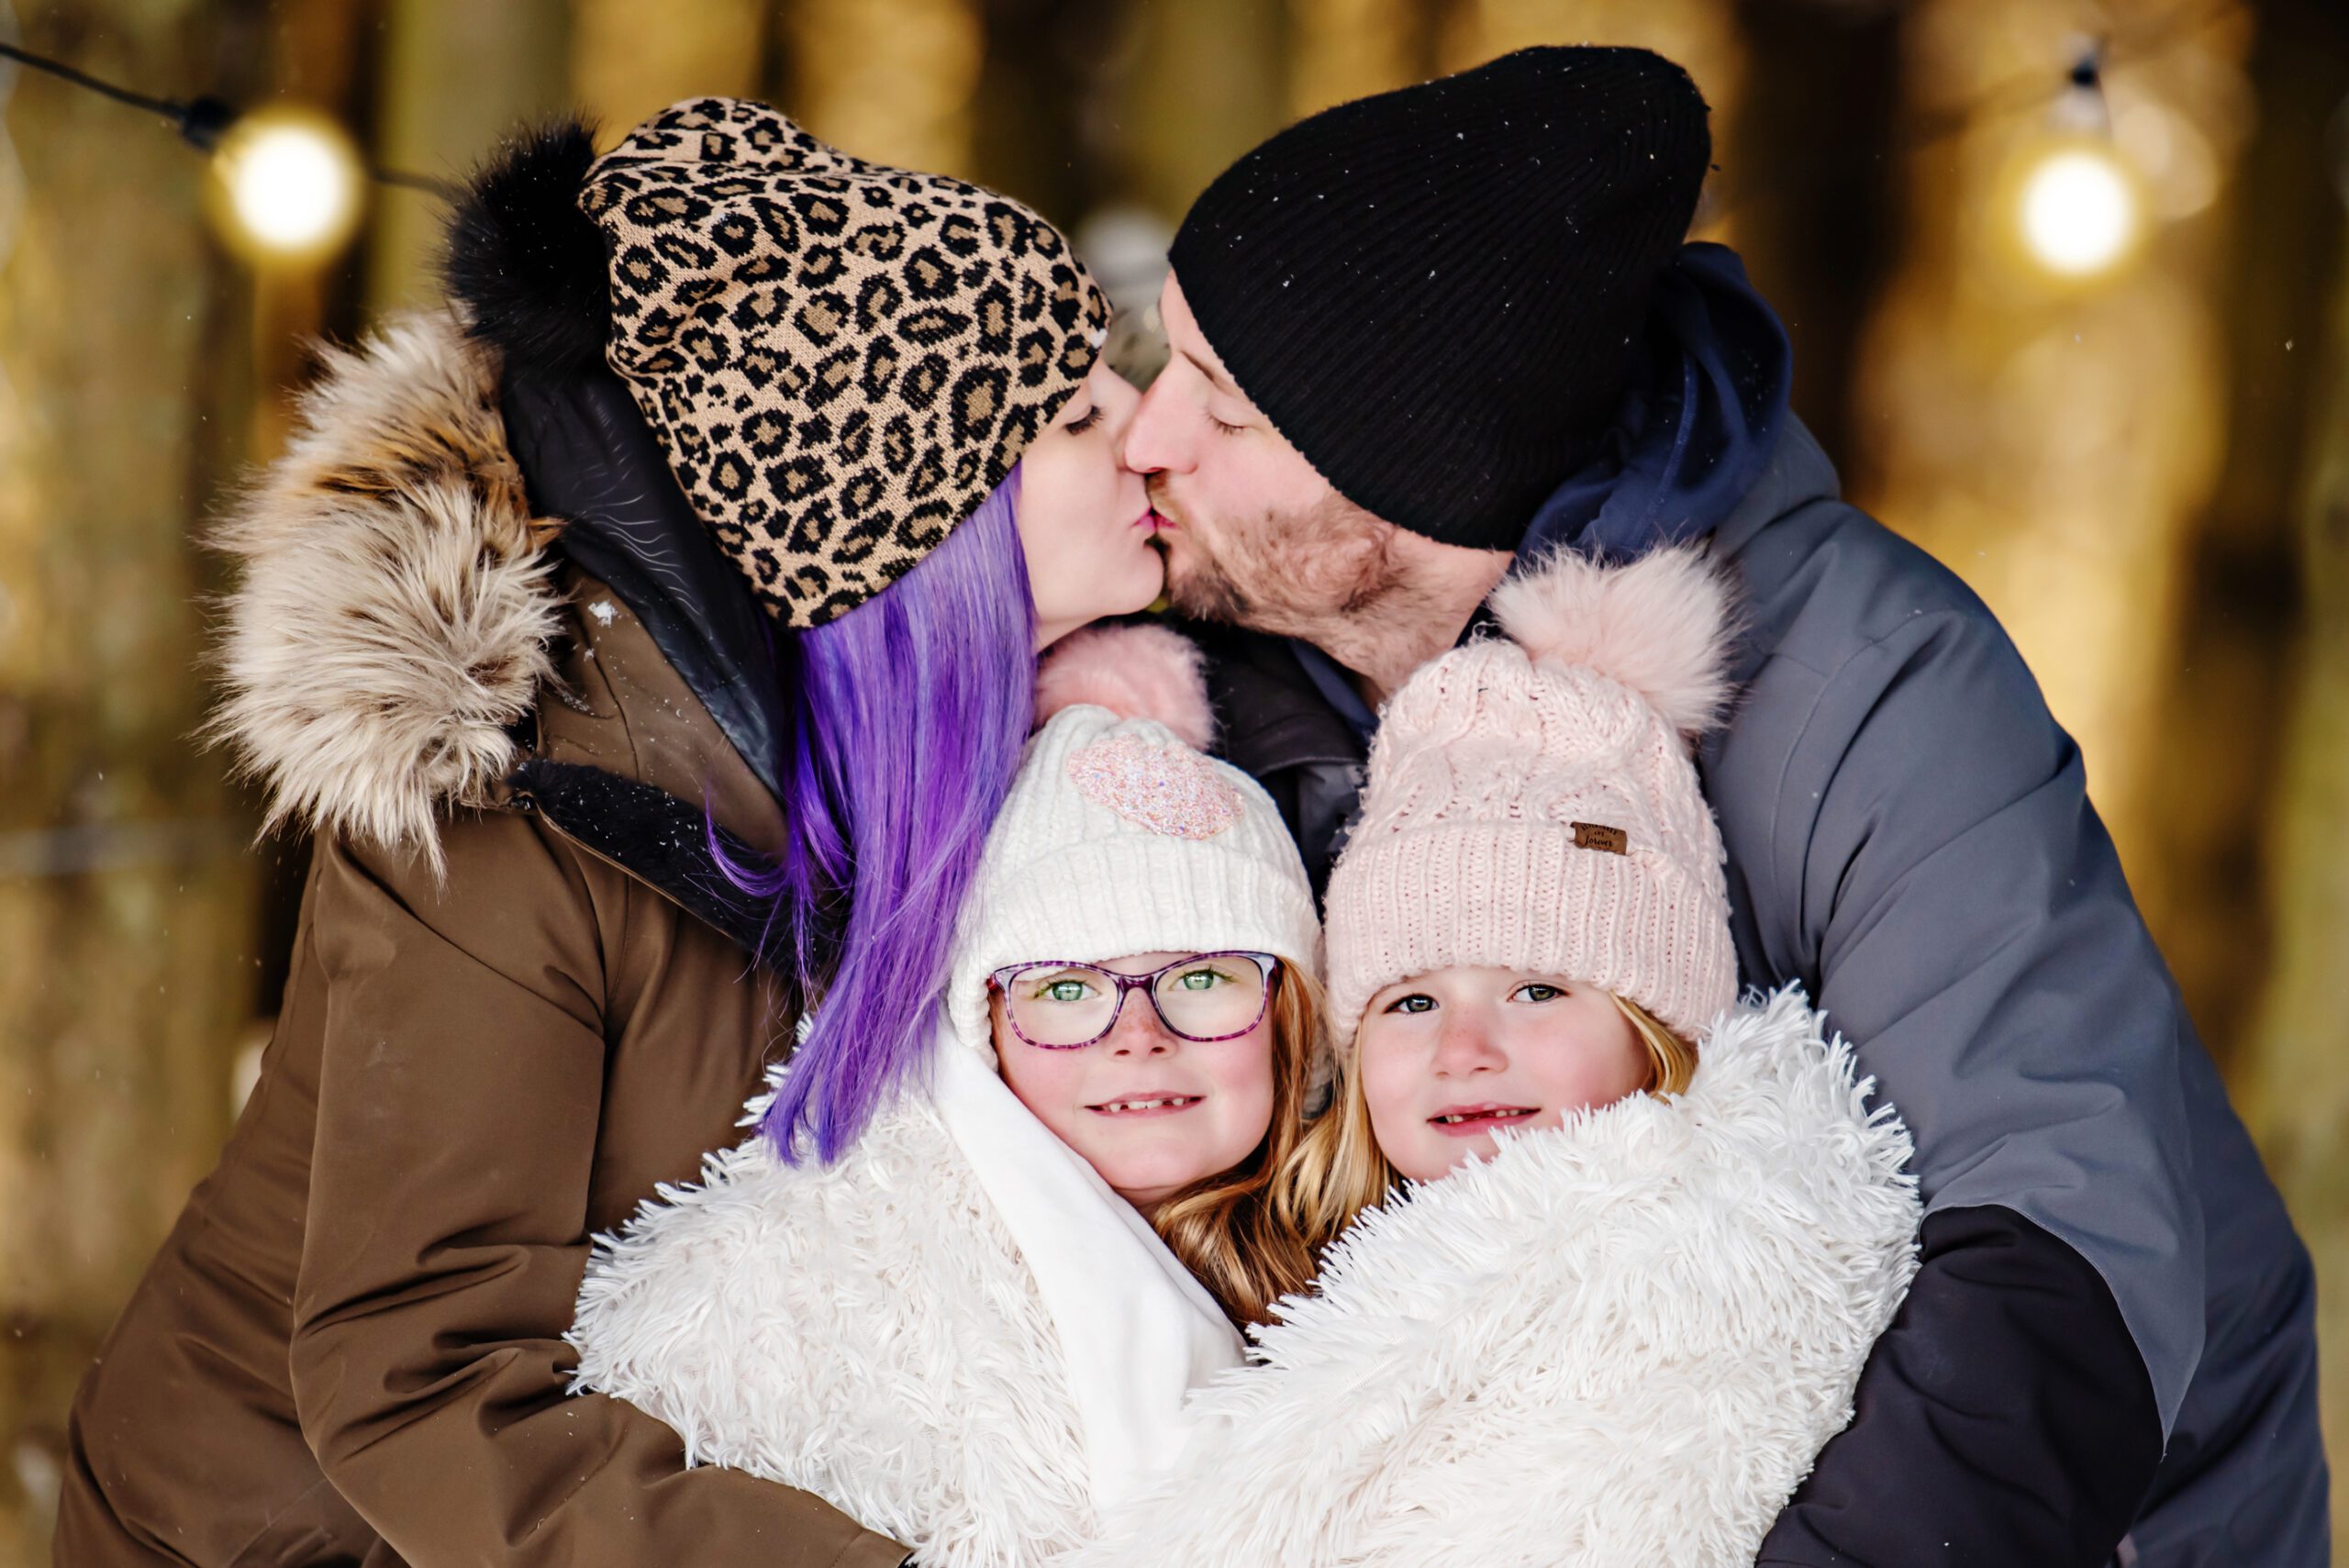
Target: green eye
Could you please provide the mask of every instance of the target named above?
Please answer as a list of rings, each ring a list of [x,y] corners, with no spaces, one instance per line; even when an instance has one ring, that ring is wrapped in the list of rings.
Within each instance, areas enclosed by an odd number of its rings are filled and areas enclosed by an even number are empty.
[[[1514,995],[1533,1003],[1545,1003],[1558,999],[1565,994],[1563,988],[1540,983],[1530,983],[1518,988]]]
[[[1203,968],[1184,973],[1177,977],[1177,984],[1184,989],[1196,992],[1207,991],[1230,983],[1229,977],[1211,968]]]
[[[1083,1001],[1092,995],[1093,987],[1082,978],[1064,976],[1041,983],[1032,993],[1035,999],[1060,1004],[1075,1004]]]
[[[1434,1009],[1436,1005],[1432,998],[1423,994],[1410,994],[1397,999],[1386,1008],[1385,1012],[1414,1015],[1426,1013]]]

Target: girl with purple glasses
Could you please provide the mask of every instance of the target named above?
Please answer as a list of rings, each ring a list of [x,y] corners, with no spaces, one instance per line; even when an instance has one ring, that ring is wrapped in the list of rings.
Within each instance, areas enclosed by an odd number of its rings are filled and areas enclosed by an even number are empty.
[[[1164,1468],[1188,1435],[1184,1396],[1243,1355],[1235,1323],[1263,1321],[1271,1300],[1306,1286],[1311,1261],[1271,1181],[1297,1149],[1319,1027],[1318,924],[1301,862],[1271,799],[1243,774],[1204,755],[1206,706],[1189,644],[1159,628],[1084,633],[1047,663],[1038,706],[1045,716],[998,819],[947,956],[949,981],[921,1065],[843,1157],[827,1165],[755,1131],[601,1244],[586,1273],[572,1333],[581,1388],[624,1398],[676,1429],[690,1460],[806,1488],[913,1548],[930,1567],[1038,1563],[1090,1538],[1099,1519]],[[766,1128],[800,1067],[795,1060],[744,1120]]]

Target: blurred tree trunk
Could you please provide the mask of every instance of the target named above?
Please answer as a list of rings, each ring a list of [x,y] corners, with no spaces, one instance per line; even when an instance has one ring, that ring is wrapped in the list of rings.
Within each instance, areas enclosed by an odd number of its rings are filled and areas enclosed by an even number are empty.
[[[973,172],[973,100],[978,85],[983,52],[982,23],[977,0],[787,0],[783,12],[787,87],[783,103],[810,131],[859,158],[968,178]]]
[[[1870,478],[1851,488],[1855,499],[1961,574],[1998,616],[2086,758],[2090,792],[2134,881],[2152,875],[2177,768],[2199,764],[2170,746],[2160,679],[2176,665],[2191,542],[2222,463],[2230,352],[2213,300],[2227,276],[2237,211],[2232,180],[2250,116],[2243,66],[2253,19],[2241,3],[2184,15],[2165,0],[2123,0],[2111,7],[2116,42],[2103,74],[2113,153],[2141,182],[2143,246],[2102,274],[2066,279],[2029,260],[2015,189],[2020,170],[2063,144],[2052,117],[2079,42],[2072,12],[2032,0],[1921,0],[1902,22],[1911,130],[1944,130],[1906,159],[1902,256],[1866,333],[1857,371]]]
[[[381,162],[445,178],[462,178],[513,128],[565,107],[573,85],[569,72],[568,13],[561,0],[382,0],[374,155]],[[368,302],[378,311],[425,305],[440,298],[436,265],[445,210],[440,203],[414,191],[384,191],[371,232]],[[639,6],[639,28],[649,36],[663,28],[666,7]]]
[[[1291,117],[1301,117],[1332,106],[1410,84],[1434,74],[1435,9],[1429,0],[1290,0],[1291,62],[1287,107]]]
[[[1747,90],[1733,119],[1718,110],[1713,117],[1716,161],[1721,166],[1714,210],[1734,217],[1739,248],[1755,284],[1786,321],[1794,347],[1794,406],[1831,456],[1846,468],[1865,451],[1865,423],[1853,406],[1852,377],[1859,337],[1885,278],[1897,239],[1896,161],[1887,158],[1900,102],[1899,11],[1894,7],[1780,0],[1738,0],[1735,10],[1748,54]]]
[[[1281,6],[1264,0],[1141,0],[1129,12],[1119,61],[1105,83],[1111,158],[1119,188],[1169,223],[1176,223],[1208,183],[1228,165],[1286,123],[1286,19]]]
[[[2341,102],[2349,51],[2349,14],[2333,0],[2269,0],[2259,7],[2250,72],[2258,120],[2241,166],[2221,304],[2230,354],[2225,392],[2225,462],[2214,496],[2187,539],[2178,639],[2171,667],[2152,672],[2148,684],[2162,695],[2162,750],[2189,765],[2165,771],[2162,812],[2147,820],[2148,851],[2132,869],[2135,890],[2207,1041],[2223,1064],[2243,1047],[2259,998],[2248,977],[2264,973],[2270,959],[2268,817],[2280,756],[2288,687],[2275,675],[2292,661],[2304,551],[2296,513],[2319,428],[2305,414],[2320,392],[2335,251],[2343,238],[2343,204],[2331,196],[2325,127]]]
[[[1095,86],[1112,60],[1131,0],[982,0],[983,57],[973,103],[972,166],[977,181],[1021,200],[1071,231],[1105,199],[1101,110]]]
[[[2268,904],[2274,955],[2255,1021],[2233,1066],[2234,1093],[2317,1263],[2324,1412],[2335,1451],[2333,1513],[2338,1548],[2349,1551],[2349,1471],[2337,1446],[2349,1425],[2349,1006],[2343,1003],[2343,978],[2349,973],[2349,248],[2335,242],[2328,327],[2321,341],[2296,345],[2296,351],[2321,353],[2299,516],[2300,572],[2306,607],[2284,752],[2266,820],[2274,870]],[[2306,200],[2330,200],[2332,194],[2312,181]]]
[[[28,72],[17,81],[0,159],[21,161],[21,220],[0,241],[0,1307],[11,1332],[0,1341],[0,1562],[44,1561],[66,1402],[92,1351],[193,1186],[214,1162],[231,1117],[229,1062],[251,1014],[255,873],[240,818],[215,761],[193,762],[189,736],[203,709],[195,523],[243,433],[250,326],[243,286],[206,238],[197,209],[205,164],[149,117]],[[250,95],[266,61],[251,6],[164,0],[75,0],[19,9],[28,45],[155,92]]]
[[[573,0],[570,64],[573,99],[602,128],[598,144],[608,147],[635,124],[679,99],[704,95],[754,96],[761,93],[766,51],[769,0],[669,0],[654,12],[637,0]]]

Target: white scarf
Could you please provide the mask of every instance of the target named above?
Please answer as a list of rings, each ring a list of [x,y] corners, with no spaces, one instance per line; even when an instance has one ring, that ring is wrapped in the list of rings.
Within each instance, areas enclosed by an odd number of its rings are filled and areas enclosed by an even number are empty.
[[[1124,1501],[1179,1454],[1191,1427],[1184,1397],[1217,1372],[1241,1364],[1243,1343],[1219,1308],[1134,1207],[1114,1193],[1087,1162],[1042,1125],[974,1052],[941,1030],[932,1084],[933,1106],[1019,1248],[1056,1328],[1061,1358],[1080,1417],[1097,1507],[1105,1510]]]

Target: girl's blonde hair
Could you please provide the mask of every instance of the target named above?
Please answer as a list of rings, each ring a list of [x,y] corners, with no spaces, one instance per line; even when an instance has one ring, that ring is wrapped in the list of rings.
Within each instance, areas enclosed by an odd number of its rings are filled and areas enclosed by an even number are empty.
[[[1269,1006],[1275,1095],[1271,1124],[1264,1140],[1241,1164],[1195,1184],[1161,1204],[1152,1218],[1154,1228],[1174,1255],[1211,1294],[1236,1325],[1267,1322],[1272,1302],[1310,1287],[1318,1246],[1308,1242],[1274,1199],[1277,1179],[1295,1162],[1307,1132],[1305,1107],[1322,1017],[1321,991],[1312,976],[1284,960]]]
[[[1298,1140],[1295,1154],[1275,1174],[1271,1208],[1284,1229],[1297,1235],[1315,1257],[1364,1209],[1382,1202],[1401,1178],[1377,1146],[1359,1072],[1341,1068],[1331,1106]],[[1609,994],[1651,1059],[1651,1077],[1643,1092],[1661,1096],[1675,1095],[1686,1091],[1697,1066],[1696,1048],[1635,1002]]]

